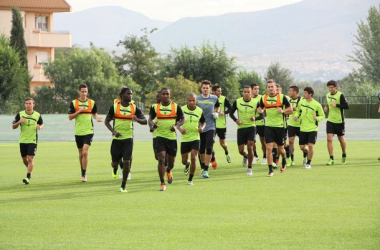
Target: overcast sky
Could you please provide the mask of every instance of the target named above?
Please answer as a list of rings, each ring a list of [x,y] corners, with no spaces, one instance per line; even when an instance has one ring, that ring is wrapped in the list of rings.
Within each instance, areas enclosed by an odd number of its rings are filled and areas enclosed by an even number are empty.
[[[153,19],[168,21],[175,21],[184,17],[209,16],[219,15],[231,12],[241,12],[254,11],[268,9],[277,7],[302,1],[303,0],[66,0],[72,7],[74,12],[83,10],[89,8],[101,6],[108,6],[112,5],[119,6],[141,13]]]

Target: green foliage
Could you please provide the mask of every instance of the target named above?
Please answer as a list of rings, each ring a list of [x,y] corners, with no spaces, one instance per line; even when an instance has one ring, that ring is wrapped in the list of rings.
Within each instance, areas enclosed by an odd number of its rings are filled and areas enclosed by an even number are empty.
[[[136,35],[132,35],[126,36],[123,40],[118,43],[118,46],[122,46],[126,51],[120,56],[114,55],[114,61],[118,70],[122,76],[132,78],[134,82],[141,86],[144,94],[146,94],[156,89],[156,84],[155,75],[157,64],[157,53],[151,44],[147,36],[155,31],[153,28],[149,33],[147,29],[143,29],[144,34],[140,37]]]
[[[109,54],[101,49],[98,49],[93,46],[89,49],[85,49],[75,48],[64,53],[60,53],[53,62],[45,68],[45,72],[54,84],[52,96],[53,99],[72,99],[77,98],[78,94],[77,92],[79,84],[86,83],[89,90],[89,97],[96,99],[110,99],[114,98],[118,95],[120,86],[126,85],[135,91],[136,98],[139,98],[136,94],[141,88],[129,78],[120,77],[115,66],[113,60]],[[47,91],[45,88],[43,91]]]
[[[358,28],[357,35],[354,36],[355,38],[354,44],[355,48],[351,57],[349,55],[350,61],[354,62],[360,65],[359,71],[354,71],[353,73],[360,77],[364,84],[368,84],[362,79],[364,79],[375,84],[380,84],[380,17],[380,4],[378,9],[374,6],[370,8],[368,12],[367,23],[360,21],[358,24]]]
[[[0,113],[13,113],[19,109],[23,102],[24,98],[28,95],[29,91],[29,82],[30,80],[29,73],[26,67],[24,67],[20,61],[19,55],[15,49],[10,46],[9,38],[8,40],[3,33],[0,37],[0,105],[1,103]]]
[[[266,86],[263,82],[261,77],[254,71],[240,70],[237,75],[239,84],[240,84],[240,89],[242,89],[245,87],[243,86],[249,85],[249,86],[254,83],[258,83],[260,88],[260,92],[265,92],[266,88]]]
[[[27,50],[26,42],[25,41],[24,36],[23,19],[18,8],[16,7],[12,7],[12,25],[10,41],[10,45],[19,53],[20,61],[23,66],[27,68],[28,67]]]
[[[283,90],[287,90],[294,83],[294,79],[291,74],[292,74],[290,70],[286,68],[283,68],[279,62],[272,62],[269,66],[268,68],[265,76],[265,80],[272,79],[274,79],[277,84],[280,84],[283,89]]]

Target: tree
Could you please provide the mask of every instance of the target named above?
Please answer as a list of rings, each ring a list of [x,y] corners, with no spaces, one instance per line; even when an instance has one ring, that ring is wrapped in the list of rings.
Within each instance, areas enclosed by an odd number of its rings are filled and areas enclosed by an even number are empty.
[[[10,44],[19,54],[20,60],[23,66],[27,68],[28,68],[28,64],[27,53],[28,53],[26,43],[24,37],[23,19],[18,8],[14,7],[12,7],[12,27],[11,31]]]
[[[158,57],[157,59],[158,54],[152,46],[148,38],[149,34],[153,33],[156,29],[151,30],[149,33],[146,28],[142,30],[145,34],[140,37],[135,35],[126,36],[121,42],[120,40],[117,46],[124,46],[125,52],[120,56],[116,56],[114,51],[114,61],[118,70],[122,76],[129,77],[133,79],[137,84],[141,86],[144,94],[146,94],[150,92],[156,88],[155,74],[156,70],[157,63]]]
[[[265,78],[266,80],[270,79],[274,79],[277,84],[280,84],[283,89],[286,90],[294,83],[294,79],[291,74],[292,74],[290,70],[286,68],[283,68],[279,62],[272,62],[268,68],[266,74]]]
[[[353,74],[357,74],[361,78],[376,84],[380,84],[380,16],[380,4],[378,9],[374,6],[370,8],[368,12],[367,23],[360,21],[358,24],[358,28],[357,35],[354,36],[356,40],[352,43],[355,47],[352,56],[349,56],[349,60],[356,63],[360,65],[358,71],[354,70]]]
[[[20,104],[24,98],[28,95],[29,91],[29,82],[27,81],[29,78],[29,73],[27,69],[22,64],[20,60],[19,55],[15,49],[11,47],[9,39],[2,34],[0,37],[0,96],[2,113],[6,112],[10,113],[18,109]]]
[[[261,91],[265,90],[266,86],[263,83],[262,79],[256,72],[252,70],[253,71],[240,70],[237,75],[239,84],[240,84],[240,89],[243,89],[245,85],[250,85],[254,83],[258,83]]]

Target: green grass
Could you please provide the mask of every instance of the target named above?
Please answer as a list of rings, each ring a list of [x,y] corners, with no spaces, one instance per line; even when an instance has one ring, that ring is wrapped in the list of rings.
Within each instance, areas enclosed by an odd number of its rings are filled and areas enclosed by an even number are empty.
[[[289,167],[283,175],[276,171],[274,178],[266,178],[267,166],[254,165],[253,176],[247,178],[234,142],[228,142],[233,161],[230,165],[226,163],[219,144],[216,148],[219,165],[216,171],[210,171],[210,179],[194,178],[195,186],[188,186],[178,154],[174,172],[174,181],[164,193],[158,191],[160,185],[153,155],[151,143],[143,142],[135,143],[132,179],[127,185],[128,194],[119,194],[120,179],[111,179],[110,157],[109,152],[110,142],[94,142],[89,152],[88,183],[80,183],[80,171],[75,143],[39,143],[35,162],[35,167],[30,185],[21,184],[26,172],[19,157],[18,143],[0,143],[1,159],[0,192],[0,249],[190,249],[380,249],[380,162],[376,161],[380,155],[379,142],[348,141],[348,157],[346,166],[340,165],[340,147],[335,143],[337,165],[333,166],[324,165],[328,158],[325,141],[317,141],[315,158],[309,171],[300,165],[301,160],[299,149],[296,154],[297,167]]]

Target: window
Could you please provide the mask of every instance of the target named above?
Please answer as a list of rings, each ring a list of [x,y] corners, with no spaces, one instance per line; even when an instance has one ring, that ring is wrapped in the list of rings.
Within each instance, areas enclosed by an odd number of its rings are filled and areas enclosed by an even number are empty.
[[[35,19],[35,23],[36,29],[40,29],[42,31],[48,31],[48,16],[36,16]]]
[[[38,64],[44,66],[48,64],[50,58],[49,57],[49,52],[45,51],[37,51],[36,54],[36,64]]]

